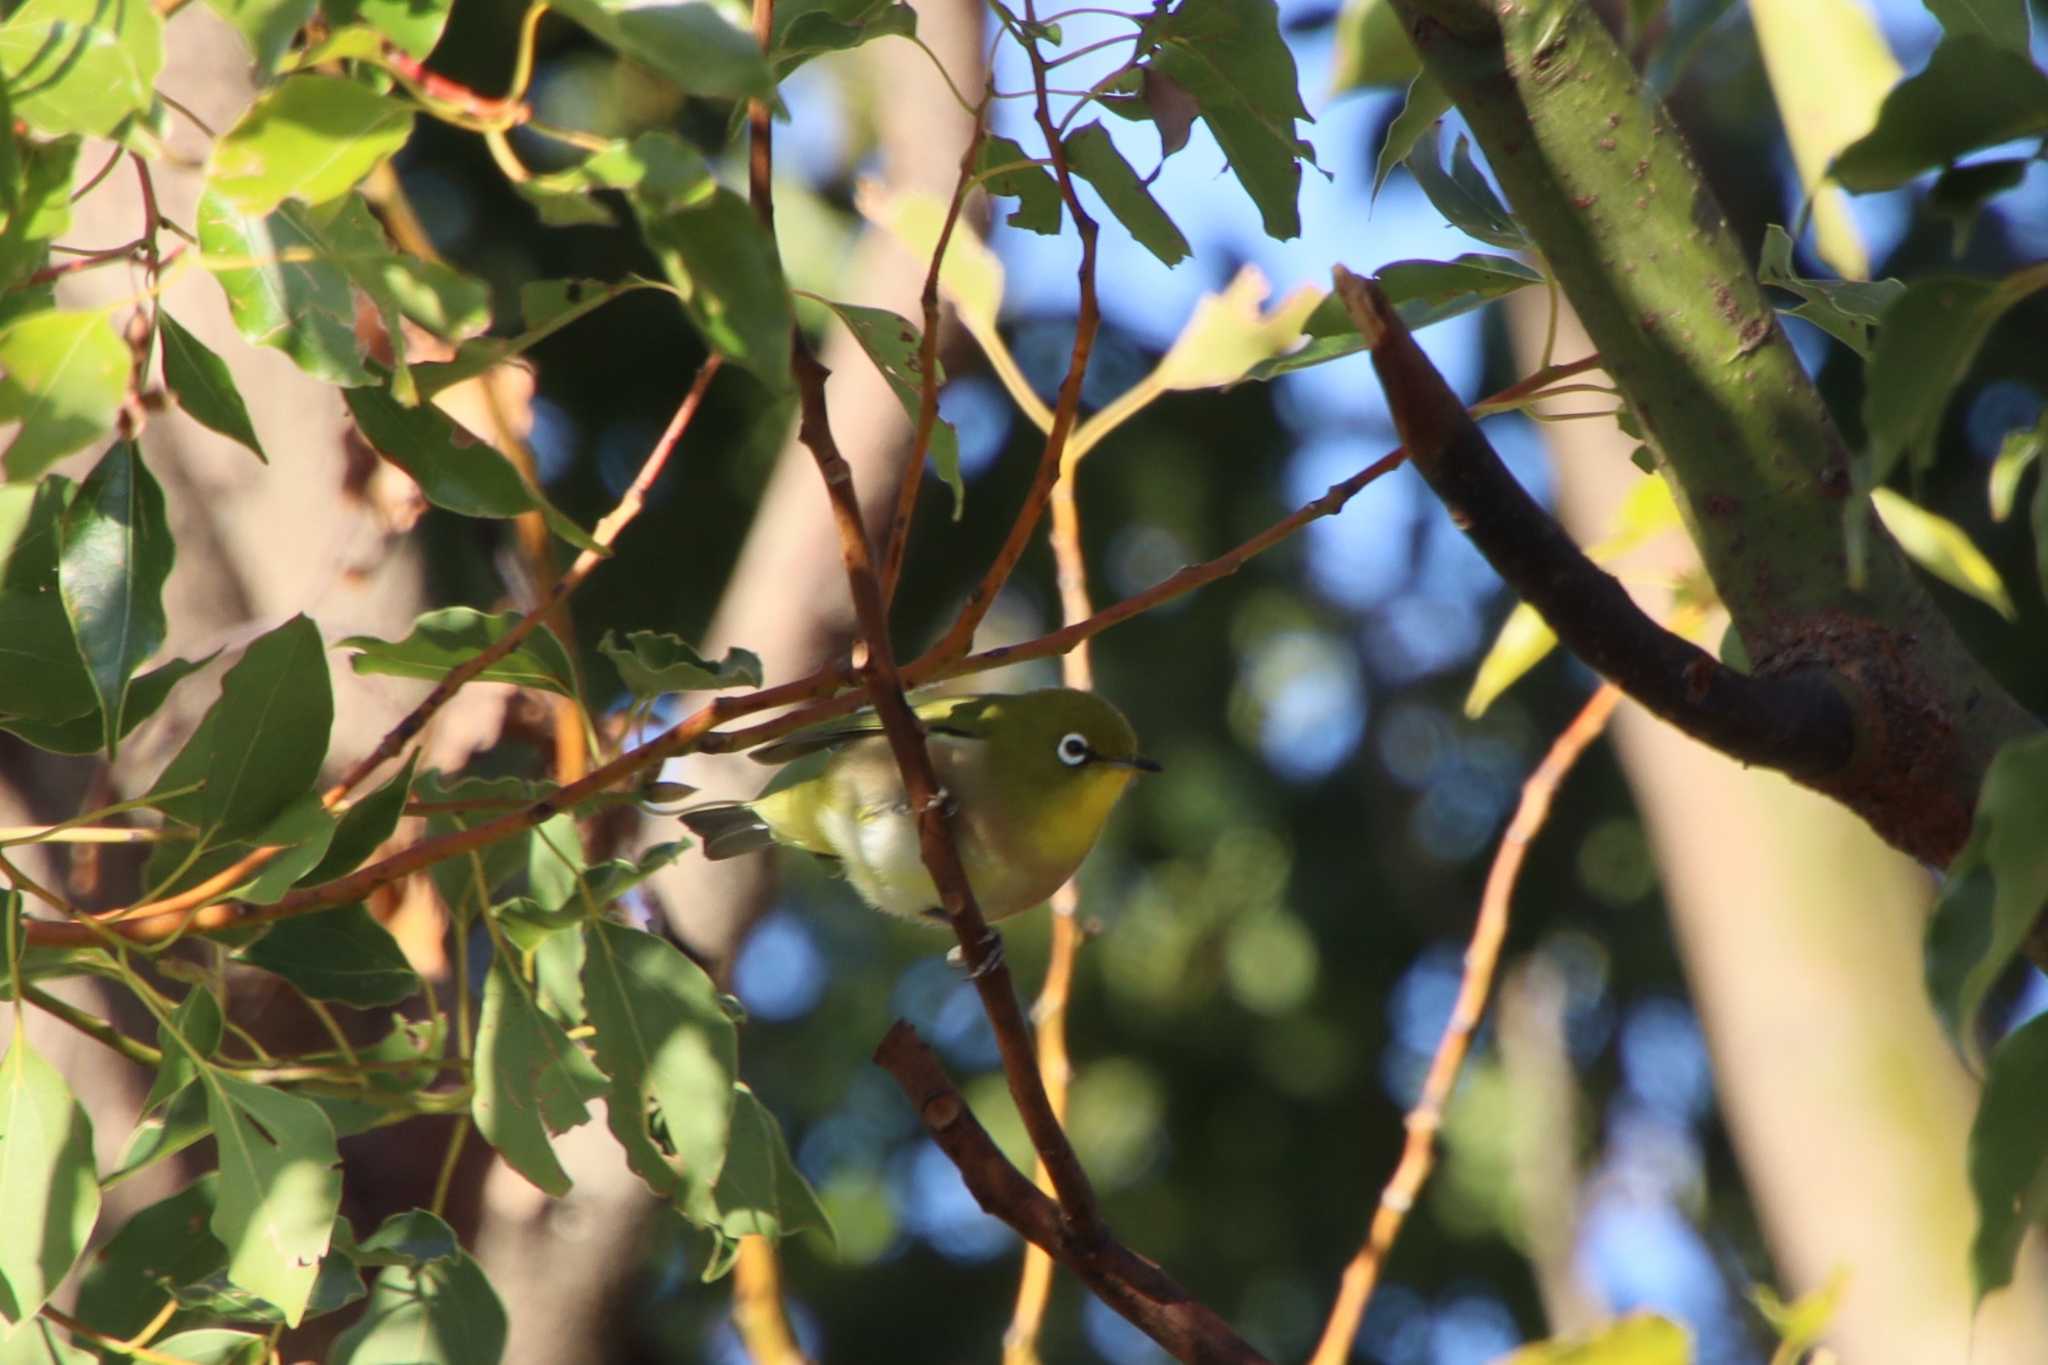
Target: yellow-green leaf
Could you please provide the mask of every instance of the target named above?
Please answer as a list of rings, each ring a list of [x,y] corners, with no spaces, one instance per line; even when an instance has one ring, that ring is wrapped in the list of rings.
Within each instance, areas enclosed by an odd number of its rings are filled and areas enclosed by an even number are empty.
[[[2009,619],[2016,619],[2016,611],[1998,572],[1959,525],[1917,506],[1893,491],[1883,488],[1873,491],[1872,502],[1881,520],[1903,549],[1922,568],[1957,589],[1989,605]]]
[[[1534,1343],[1499,1359],[1494,1365],[1690,1365],[1694,1358],[1691,1337],[1683,1326],[1659,1315],[1645,1313],[1626,1316],[1589,1337]]]
[[[1557,636],[1535,609],[1525,602],[1518,603],[1508,617],[1478,669],[1464,705],[1464,713],[1469,718],[1480,718],[1496,699],[1547,655],[1557,644]]]

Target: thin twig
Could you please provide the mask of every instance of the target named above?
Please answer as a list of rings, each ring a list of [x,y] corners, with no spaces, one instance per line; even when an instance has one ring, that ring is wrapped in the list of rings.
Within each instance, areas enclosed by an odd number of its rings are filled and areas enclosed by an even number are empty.
[[[1490,868],[1467,952],[1459,991],[1416,1101],[1405,1119],[1406,1138],[1399,1162],[1381,1194],[1365,1241],[1344,1272],[1338,1296],[1309,1365],[1343,1365],[1348,1359],[1380,1271],[1433,1166],[1436,1140],[1451,1092],[1485,1008],[1508,921],[1512,894],[1530,842],[1545,824],[1556,789],[1588,746],[1601,734],[1622,692],[1613,684],[1604,682],[1559,736],[1523,786],[1520,801]]]

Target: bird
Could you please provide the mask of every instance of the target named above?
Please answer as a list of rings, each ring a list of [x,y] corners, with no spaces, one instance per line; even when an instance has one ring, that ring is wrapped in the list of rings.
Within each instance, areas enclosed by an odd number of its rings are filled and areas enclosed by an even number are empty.
[[[1050,688],[1025,693],[960,695],[922,701],[913,708],[923,727],[964,872],[986,921],[1007,918],[1041,903],[1071,877],[1096,842],[1114,805],[1137,773],[1160,771],[1160,765],[1139,753],[1134,728],[1114,705],[1090,691]],[[762,793],[750,801],[716,801],[677,812],[683,824],[701,839],[705,856],[718,861],[782,844],[832,862],[867,904],[887,914],[945,925],[941,897],[923,861],[918,829],[896,760],[876,714],[867,710],[751,751],[756,760],[785,766]]]

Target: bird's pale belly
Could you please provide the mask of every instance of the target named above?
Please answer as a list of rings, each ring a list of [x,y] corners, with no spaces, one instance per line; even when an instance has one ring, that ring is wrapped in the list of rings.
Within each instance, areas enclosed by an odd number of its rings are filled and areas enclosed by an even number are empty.
[[[906,806],[897,806],[854,814],[827,811],[819,817],[821,830],[842,859],[844,874],[863,898],[890,914],[922,919],[942,900],[924,862],[916,824]],[[1025,911],[1047,899],[1072,873],[1079,859],[1062,866],[1041,856],[1037,850],[1010,848],[995,857],[973,819],[958,819],[954,826],[957,850],[985,920],[994,921]]]

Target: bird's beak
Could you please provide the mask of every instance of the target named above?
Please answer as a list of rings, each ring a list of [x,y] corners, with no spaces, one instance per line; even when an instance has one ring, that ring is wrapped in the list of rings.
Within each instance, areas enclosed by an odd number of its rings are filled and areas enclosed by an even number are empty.
[[[1155,760],[1139,755],[1135,755],[1130,757],[1104,760],[1118,766],[1123,766],[1137,771],[1156,774],[1163,771],[1162,765]]]

